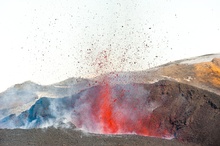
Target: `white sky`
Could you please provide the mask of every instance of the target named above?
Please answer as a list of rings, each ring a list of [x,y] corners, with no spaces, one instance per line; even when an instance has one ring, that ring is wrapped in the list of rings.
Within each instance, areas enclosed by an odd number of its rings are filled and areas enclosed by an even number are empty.
[[[11,85],[29,80],[42,84],[51,84],[72,77],[92,77],[105,72],[114,71],[125,71],[142,70],[174,60],[210,53],[219,53],[220,45],[220,0],[18,0],[0,0],[0,65],[1,69],[0,76],[0,91],[4,90]]]

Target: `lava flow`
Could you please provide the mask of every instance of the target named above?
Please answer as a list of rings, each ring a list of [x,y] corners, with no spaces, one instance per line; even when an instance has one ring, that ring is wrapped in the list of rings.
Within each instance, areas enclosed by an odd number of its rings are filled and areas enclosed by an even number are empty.
[[[101,124],[103,129],[103,133],[117,133],[118,129],[117,122],[113,115],[113,104],[112,106],[110,99],[111,101],[111,89],[109,84],[106,80],[103,88],[101,89],[100,94],[98,98],[98,101],[100,101],[99,105],[100,111],[99,120],[100,118],[100,124]]]
[[[112,85],[111,81],[112,76],[105,75],[100,81],[98,85],[91,88],[82,93],[82,96],[76,101],[74,110],[73,123],[77,128],[81,128],[86,131],[94,133],[107,134],[135,134],[147,136],[165,137],[171,134],[161,125],[160,116],[152,114],[154,109],[158,107],[160,103],[158,102],[149,100],[150,91],[146,90],[143,85],[139,84],[132,84]],[[105,72],[111,65],[111,61],[109,61],[110,51],[103,50],[97,57],[94,62],[95,67],[97,67],[96,73]],[[124,80],[115,75],[115,80]]]
[[[105,80],[103,84],[99,87],[95,87],[90,91],[87,92],[83,100],[79,100],[78,105],[84,105],[76,109],[77,114],[76,119],[79,121],[74,123],[78,128],[83,127],[84,130],[91,132],[105,134],[135,134],[147,136],[166,137],[171,134],[165,129],[160,127],[160,117],[152,114],[153,110],[158,107],[158,103],[154,102],[149,102],[148,99],[149,93],[142,85],[136,84],[122,85],[118,85],[114,86],[110,85],[109,80]],[[79,122],[81,124],[75,124]]]

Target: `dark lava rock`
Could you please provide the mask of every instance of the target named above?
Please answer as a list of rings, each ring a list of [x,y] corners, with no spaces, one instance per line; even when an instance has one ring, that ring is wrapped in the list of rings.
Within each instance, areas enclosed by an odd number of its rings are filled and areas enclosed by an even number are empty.
[[[167,128],[172,128],[175,136],[179,141],[184,141],[191,142],[203,145],[215,146],[220,145],[220,141],[219,137],[220,133],[220,127],[218,126],[220,122],[220,96],[205,90],[202,90],[192,86],[185,84],[181,84],[176,82],[166,81],[162,81],[150,86],[154,86],[152,91],[155,99],[156,100],[160,99],[162,95],[168,96],[168,97],[164,104],[153,111],[154,116],[160,119],[159,124]]]
[[[199,145],[191,143],[185,142],[179,142],[175,139],[171,140],[161,139],[159,138],[147,137],[135,135],[106,135],[94,134],[88,133],[86,134],[81,131],[70,129],[59,129],[61,128],[56,129],[51,127],[50,128],[44,129],[29,129],[25,130],[21,129],[12,129],[14,130],[6,129],[0,129],[0,145],[3,146],[199,146]]]

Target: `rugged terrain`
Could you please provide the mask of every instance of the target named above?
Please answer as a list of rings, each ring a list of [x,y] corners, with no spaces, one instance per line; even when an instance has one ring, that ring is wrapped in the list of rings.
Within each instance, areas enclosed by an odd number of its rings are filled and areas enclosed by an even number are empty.
[[[200,146],[196,144],[183,142],[179,142],[175,139],[169,140],[157,138],[149,137],[134,135],[103,135],[83,133],[84,132],[67,129],[61,129],[49,128],[47,129],[29,129],[25,130],[19,129],[10,130],[10,129],[5,130],[7,129],[0,130],[0,145],[3,146],[59,146],[113,146],[187,146]]]
[[[211,54],[207,55],[178,61],[163,65],[146,71],[134,72],[124,72],[112,73],[97,77],[89,80],[72,78],[63,82],[48,86],[43,86],[28,82],[10,88],[0,95],[1,104],[0,111],[0,145],[210,145],[215,146],[220,145],[219,134],[220,136],[220,129],[218,125],[220,121],[220,54]],[[90,134],[75,130],[76,128],[90,133]],[[145,136],[152,136],[158,138],[147,137]]]

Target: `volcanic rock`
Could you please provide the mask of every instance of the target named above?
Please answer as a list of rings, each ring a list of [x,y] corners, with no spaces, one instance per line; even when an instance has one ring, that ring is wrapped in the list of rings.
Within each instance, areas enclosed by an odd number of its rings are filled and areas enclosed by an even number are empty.
[[[211,54],[207,55],[178,61],[160,66],[146,71],[134,72],[120,72],[112,73],[97,77],[86,83],[78,79],[76,86],[66,88],[67,80],[59,84],[51,85],[55,94],[59,91],[62,85],[62,91],[59,98],[43,97],[36,99],[32,105],[21,112],[17,110],[16,114],[13,110],[7,113],[11,106],[6,110],[2,107],[0,114],[5,113],[0,120],[0,128],[6,128],[10,129],[23,128],[15,130],[0,130],[0,145],[75,145],[122,145],[193,145],[216,146],[220,145],[219,134],[220,136],[220,130],[219,126],[220,118],[220,54]],[[143,137],[141,136],[150,136],[173,139],[169,141],[159,139]],[[81,132],[72,129],[80,129],[88,132],[97,134],[88,134],[91,136],[86,136]],[[27,89],[16,86],[16,94]],[[51,127],[43,131],[35,128]],[[75,87],[77,87],[77,92],[69,91]],[[52,142],[51,139],[60,139],[60,141]],[[100,135],[98,134],[106,134],[109,136]],[[138,134],[128,136],[127,134]],[[17,141],[8,140],[13,139]]]
[[[220,58],[213,58],[212,62],[216,65],[220,67]]]

